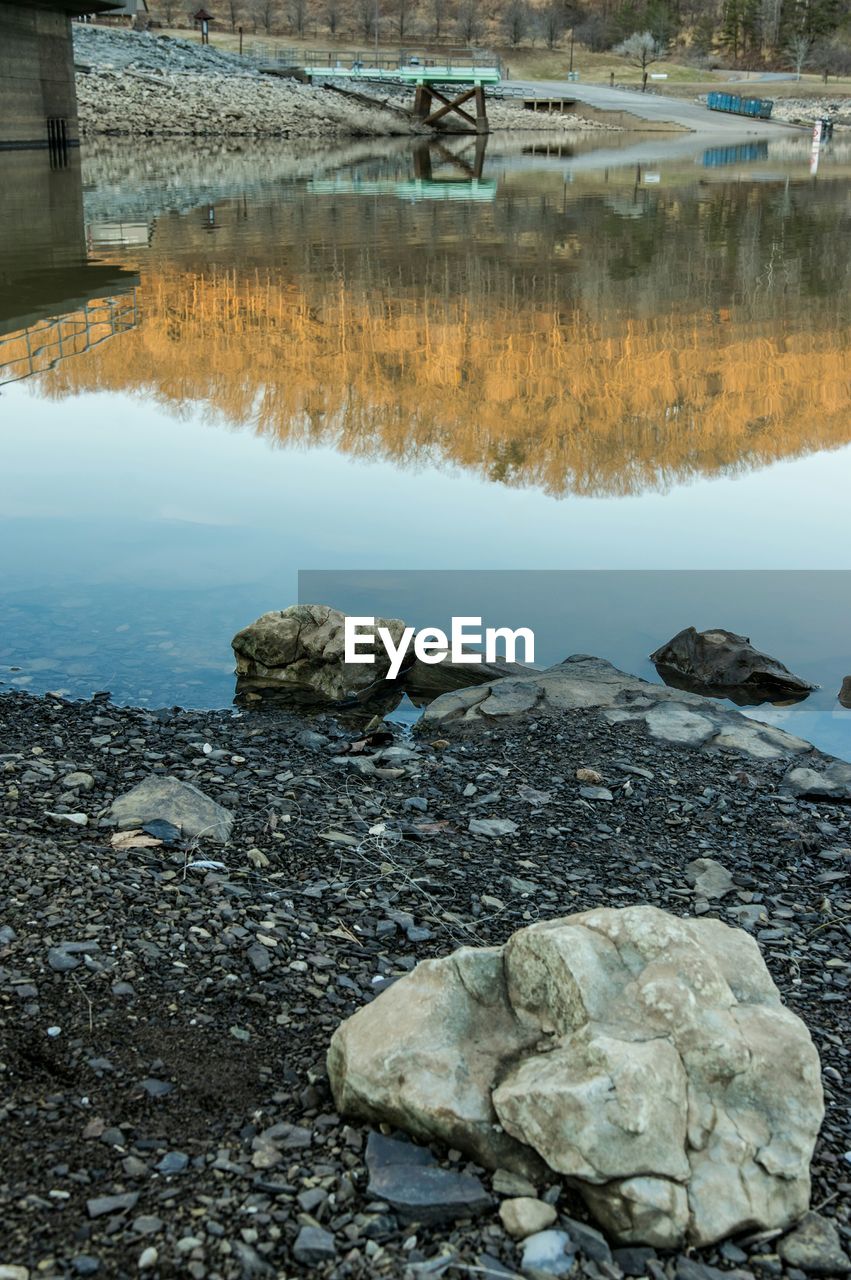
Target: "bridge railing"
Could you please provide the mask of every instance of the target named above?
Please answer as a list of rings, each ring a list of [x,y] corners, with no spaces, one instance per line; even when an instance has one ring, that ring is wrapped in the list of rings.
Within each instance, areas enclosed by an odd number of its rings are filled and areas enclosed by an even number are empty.
[[[343,70],[371,69],[387,71],[435,67],[460,70],[471,67],[490,66],[501,69],[501,59],[491,51],[475,49],[442,50],[438,53],[427,53],[409,47],[391,51],[365,48],[357,49],[297,49],[268,42],[254,44],[246,53],[246,59],[259,66],[272,67],[299,67],[309,71],[312,67],[338,67]]]

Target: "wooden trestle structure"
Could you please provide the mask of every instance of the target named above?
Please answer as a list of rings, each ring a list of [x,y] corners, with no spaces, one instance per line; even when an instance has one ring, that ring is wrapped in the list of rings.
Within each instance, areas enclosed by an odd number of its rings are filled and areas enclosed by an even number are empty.
[[[417,84],[415,94],[414,115],[426,126],[436,127],[452,113],[459,117],[477,134],[486,134],[489,130],[484,86],[477,84],[467,88],[451,99],[433,85]],[[464,104],[472,100],[475,102],[475,117],[464,109]],[[440,105],[435,108],[435,99]]]
[[[434,65],[413,58],[408,65],[370,65],[363,55],[354,54],[308,62],[301,69],[304,75],[312,81],[316,79],[336,80],[340,79],[411,84],[415,88],[414,115],[424,125],[438,129],[445,128],[452,116],[452,131],[485,134],[489,132],[485,86],[499,84],[502,75],[498,66],[460,65],[456,62]],[[467,103],[473,103],[473,110],[467,109]],[[375,56],[371,62],[376,63],[381,60]]]

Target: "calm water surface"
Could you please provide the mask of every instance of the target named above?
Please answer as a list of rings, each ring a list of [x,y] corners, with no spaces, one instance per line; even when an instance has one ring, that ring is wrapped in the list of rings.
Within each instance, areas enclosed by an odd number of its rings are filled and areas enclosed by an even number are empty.
[[[317,156],[268,145],[218,149],[94,144],[66,170],[50,171],[45,156],[0,156],[0,685],[81,696],[109,687],[118,701],[224,707],[234,696],[229,637],[259,612],[295,601],[298,569],[761,570],[756,577],[670,578],[662,591],[597,575],[571,611],[540,604],[539,661],[589,649],[650,677],[646,654],[685,624],[737,629],[824,687],[798,708],[760,708],[759,713],[851,759],[851,713],[834,696],[851,663],[849,575],[803,572],[851,569],[848,508],[851,489],[851,145],[835,144],[812,179],[806,141],[704,149],[685,142],[642,150],[630,136],[601,151],[598,139],[490,141],[484,156],[465,138],[429,150],[364,142]]]

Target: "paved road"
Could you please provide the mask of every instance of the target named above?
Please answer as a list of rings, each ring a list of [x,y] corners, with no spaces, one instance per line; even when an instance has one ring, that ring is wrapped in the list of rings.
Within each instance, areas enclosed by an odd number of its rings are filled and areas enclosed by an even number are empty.
[[[598,110],[629,113],[657,128],[667,123],[677,125],[701,135],[714,136],[777,136],[800,132],[793,127],[771,121],[766,121],[708,111],[706,107],[687,100],[669,97],[652,92],[647,93],[562,81],[519,81],[508,81],[508,87],[529,97],[571,97]]]

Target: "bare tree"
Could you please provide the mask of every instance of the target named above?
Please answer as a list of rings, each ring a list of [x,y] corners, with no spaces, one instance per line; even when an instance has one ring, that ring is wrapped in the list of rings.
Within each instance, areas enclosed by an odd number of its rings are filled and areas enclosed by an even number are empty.
[[[539,19],[541,31],[544,37],[547,47],[552,50],[558,43],[564,33],[566,24],[564,7],[561,0],[550,0],[541,13]]]
[[[157,8],[167,26],[172,27],[178,14],[184,10],[184,7],[180,0],[159,0]]]
[[[278,0],[252,0],[252,15],[256,26],[261,26],[266,33],[270,34],[278,21]]]
[[[447,10],[447,0],[431,0],[430,6],[431,12],[433,38],[439,41]]]
[[[242,0],[227,0],[223,7],[232,32],[235,31],[242,18],[242,11],[243,9]]]
[[[825,38],[817,42],[813,49],[810,60],[812,66],[822,74],[824,84],[828,84],[828,78],[831,73],[837,76],[850,74],[851,70],[851,48],[835,36],[831,38]]]
[[[415,7],[415,0],[394,0],[394,11],[396,22],[396,30],[399,40],[404,41],[405,37],[409,32],[412,13]]]
[[[813,51],[814,43],[813,36],[805,32],[801,32],[792,36],[787,42],[786,53],[792,63],[796,73],[796,78],[800,81],[803,68],[810,60]]]
[[[325,21],[329,33],[332,37],[337,35],[340,22],[340,11],[339,0],[325,0]]]
[[[508,0],[503,16],[503,27],[510,44],[514,47],[520,44],[529,31],[532,14],[527,0]]]
[[[295,32],[299,37],[303,37],[307,18],[308,0],[289,0],[289,8],[288,13],[290,24]]]
[[[650,31],[634,33],[615,47],[614,52],[623,57],[631,64],[639,67],[644,74],[648,66],[663,58],[665,51],[665,47]]]
[[[782,0],[761,0],[760,25],[763,44],[766,49],[776,50],[780,42],[780,31],[783,8]]]
[[[357,0],[356,7],[356,15],[360,34],[367,40],[374,39],[376,32],[376,0]]]
[[[468,44],[473,44],[481,38],[482,32],[482,24],[479,4],[474,0],[463,0],[457,16],[457,28],[459,36]]]

